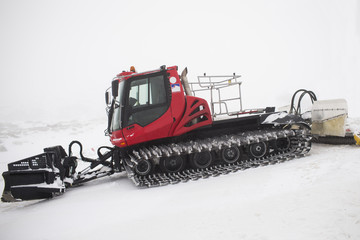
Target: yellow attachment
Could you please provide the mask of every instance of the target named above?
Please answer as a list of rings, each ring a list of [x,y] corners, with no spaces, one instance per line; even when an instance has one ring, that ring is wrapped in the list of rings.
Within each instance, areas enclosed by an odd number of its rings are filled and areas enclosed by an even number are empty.
[[[356,142],[356,145],[360,145],[360,133],[356,134],[354,134],[354,138]]]
[[[135,73],[136,71],[134,66],[131,66],[130,69],[130,71]]]

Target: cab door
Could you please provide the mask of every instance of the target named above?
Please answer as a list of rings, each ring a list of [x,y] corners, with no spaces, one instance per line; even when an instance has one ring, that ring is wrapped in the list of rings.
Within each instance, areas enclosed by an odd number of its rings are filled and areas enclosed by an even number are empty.
[[[168,137],[169,132],[173,123],[173,120],[170,107],[171,97],[170,87],[166,72],[162,72],[154,74],[139,76],[127,80],[127,86],[128,92],[125,96],[125,105],[123,123],[123,134],[128,146],[161,138]]]

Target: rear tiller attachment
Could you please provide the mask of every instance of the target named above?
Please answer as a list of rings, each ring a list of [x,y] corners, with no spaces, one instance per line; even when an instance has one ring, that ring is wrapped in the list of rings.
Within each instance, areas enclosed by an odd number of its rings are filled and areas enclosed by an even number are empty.
[[[50,198],[55,195],[59,195],[64,192],[66,188],[104,176],[114,174],[115,164],[113,159],[114,149],[109,147],[102,147],[98,149],[98,159],[93,159],[87,158],[83,156],[81,143],[77,141],[72,141],[69,146],[69,155],[67,155],[63,147],[59,146],[50,147],[44,149],[44,153],[14,162],[8,164],[8,171],[4,172],[3,176],[5,183],[4,189],[1,200],[4,202],[11,202],[19,200],[28,200]],[[76,168],[79,160],[90,163],[90,165],[81,172],[76,172]],[[77,144],[80,148],[80,158],[72,156],[72,145]],[[109,150],[104,154],[100,153],[103,148]]]

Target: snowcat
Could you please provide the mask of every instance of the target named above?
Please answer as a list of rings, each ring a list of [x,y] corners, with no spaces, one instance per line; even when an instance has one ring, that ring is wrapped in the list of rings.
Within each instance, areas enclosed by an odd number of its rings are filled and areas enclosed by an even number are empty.
[[[44,148],[44,153],[14,162],[8,164],[8,171],[3,173],[5,184],[1,200],[6,202],[50,198],[65,192],[65,189],[98,178],[120,172],[126,172],[127,176],[139,187],[149,187],[160,186],[226,174],[237,171],[281,162],[303,156],[311,149],[311,137],[309,125],[299,116],[282,112],[276,112],[274,107],[244,110],[242,107],[239,75],[221,76],[200,76],[197,82],[188,82],[186,68],[179,77],[177,66],[168,67],[162,66],[156,70],[138,73],[133,69],[120,73],[113,80],[111,86],[105,93],[105,99],[107,104],[108,126],[105,132],[113,145],[100,147],[97,152],[98,157],[94,159],[83,156],[81,143],[77,141],[70,142],[68,153],[60,146]],[[238,96],[229,98],[226,89],[235,87]],[[88,167],[80,171],[76,171],[79,161],[88,163]],[[209,104],[204,98],[196,96],[206,92],[210,94]],[[76,144],[80,156],[75,156],[72,149]],[[239,108],[235,111],[230,111],[231,101]]]

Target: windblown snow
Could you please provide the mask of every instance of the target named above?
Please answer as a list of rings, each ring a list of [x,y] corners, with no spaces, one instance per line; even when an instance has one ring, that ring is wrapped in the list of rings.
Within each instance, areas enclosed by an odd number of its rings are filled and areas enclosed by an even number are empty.
[[[196,181],[149,189],[139,189],[122,173],[103,178],[69,190],[64,195],[48,200],[13,203],[0,203],[0,239],[111,239],[117,237],[124,239],[170,239],[207,239],[324,239],[360,239],[360,146],[355,146],[314,144],[309,156],[278,164]],[[101,135],[106,118],[80,123],[76,121],[53,123],[32,122],[22,123],[0,123],[0,145],[8,151],[0,152],[0,172],[7,170],[7,163],[41,152],[44,147],[61,144],[65,147],[75,137],[84,143],[86,156],[94,156],[96,147],[108,143],[107,137]],[[351,128],[360,127],[360,119],[351,119]],[[5,183],[1,178],[0,187]]]

